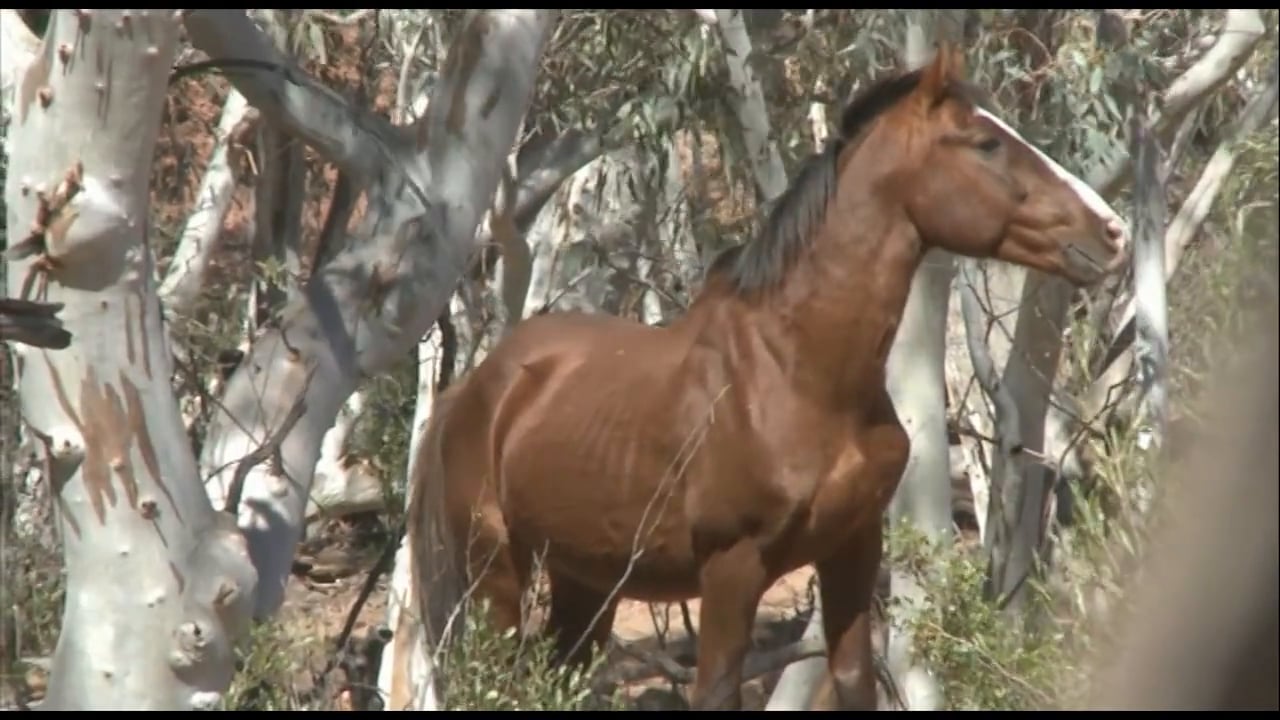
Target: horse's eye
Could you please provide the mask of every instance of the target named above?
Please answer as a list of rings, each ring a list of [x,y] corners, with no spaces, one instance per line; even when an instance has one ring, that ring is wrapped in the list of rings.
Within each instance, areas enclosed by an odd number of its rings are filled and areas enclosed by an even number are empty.
[[[986,154],[993,154],[1000,148],[1001,144],[1000,139],[992,137],[981,141],[977,146],[980,151]]]

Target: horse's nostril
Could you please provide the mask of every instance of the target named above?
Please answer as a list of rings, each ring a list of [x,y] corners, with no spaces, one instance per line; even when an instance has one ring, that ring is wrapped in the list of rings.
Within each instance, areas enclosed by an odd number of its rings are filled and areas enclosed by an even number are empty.
[[[1117,219],[1111,219],[1106,224],[1106,233],[1108,238],[1118,249],[1122,247],[1125,236],[1125,229],[1122,223]]]

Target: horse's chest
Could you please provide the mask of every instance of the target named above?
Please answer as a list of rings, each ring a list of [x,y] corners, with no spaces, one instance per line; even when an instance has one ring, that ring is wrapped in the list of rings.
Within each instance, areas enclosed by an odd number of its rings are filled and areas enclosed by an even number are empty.
[[[874,473],[868,472],[873,459],[855,445],[851,444],[836,454],[830,467],[817,481],[810,514],[814,523],[823,526],[846,526],[856,517],[879,506],[884,497],[884,490],[877,481]]]
[[[849,442],[840,447],[832,456],[826,469],[815,480],[801,532],[815,551],[838,544],[870,523],[878,522],[893,496],[897,484],[893,466],[897,465],[897,458],[890,458],[863,443]]]

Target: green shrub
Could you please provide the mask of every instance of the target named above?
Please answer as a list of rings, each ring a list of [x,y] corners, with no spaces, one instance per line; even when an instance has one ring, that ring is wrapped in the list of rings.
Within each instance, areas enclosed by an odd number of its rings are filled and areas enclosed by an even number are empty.
[[[950,541],[933,541],[909,526],[901,526],[888,533],[887,560],[900,570],[914,576],[924,593],[918,613],[904,624],[914,638],[917,657],[934,672],[944,696],[947,709],[1043,709],[1053,706],[1055,679],[1067,658],[1062,636],[1057,631],[1028,631],[983,596],[987,562],[982,549],[967,549]],[[1038,610],[1049,606],[1047,594],[1038,586],[1030,595],[1028,609]],[[892,619],[898,611],[892,603],[887,609]]]
[[[591,678],[602,665],[603,655],[598,653],[584,670],[552,665],[554,639],[541,634],[519,637],[513,628],[500,633],[487,620],[487,602],[469,602],[463,633],[447,647],[441,664],[446,688],[445,707],[451,710],[598,710],[621,709],[621,693],[599,696],[591,687]]]

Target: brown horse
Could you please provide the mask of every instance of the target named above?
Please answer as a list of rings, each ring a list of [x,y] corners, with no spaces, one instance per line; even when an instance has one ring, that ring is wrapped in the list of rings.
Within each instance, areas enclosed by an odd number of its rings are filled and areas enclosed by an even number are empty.
[[[416,577],[424,615],[460,598],[444,583],[431,582],[440,562],[461,563],[500,627],[518,626],[535,556],[543,558],[552,589],[548,624],[563,658],[580,662],[609,637],[619,597],[663,602],[702,597],[694,708],[739,708],[742,664],[760,597],[779,576],[811,562],[817,566],[834,696],[843,708],[875,708],[869,614],[881,553],[881,521],[905,466],[910,444],[885,388],[885,362],[922,253],[933,246],[968,256],[999,258],[1088,284],[1121,266],[1123,229],[1115,213],[1087,187],[978,106],[976,91],[963,80],[960,53],[943,48],[928,67],[872,86],[844,111],[839,139],[806,163],[753,242],[718,258],[701,293],[685,315],[662,329],[615,317],[565,313],[534,317],[517,326],[477,368],[439,398],[421,447],[409,516]]]

